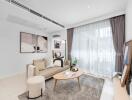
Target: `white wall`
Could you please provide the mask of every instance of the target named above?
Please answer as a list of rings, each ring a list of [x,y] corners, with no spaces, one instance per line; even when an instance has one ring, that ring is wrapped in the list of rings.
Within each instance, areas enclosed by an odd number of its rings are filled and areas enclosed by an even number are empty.
[[[49,55],[48,57],[49,51],[49,47],[47,53],[20,53],[20,32],[25,32],[29,33],[42,35],[47,36],[49,35],[45,32],[40,30],[34,25],[37,23],[38,25],[40,21],[36,20],[37,17],[30,14],[22,9],[8,3],[0,0],[0,14],[1,12],[0,19],[0,79],[6,77],[14,75],[19,73],[27,71],[26,70],[26,64],[28,64],[32,63],[32,60],[35,59],[42,58],[46,58],[48,59]],[[18,16],[18,18],[26,18],[26,21],[20,20],[20,22],[19,24],[15,22],[19,21],[19,20],[9,16],[12,15]],[[31,22],[29,26],[24,26],[24,22],[25,23],[29,24],[28,23],[27,21]],[[10,21],[9,18],[17,21],[14,22]],[[30,26],[35,26],[32,27]],[[21,23],[22,22],[22,25]]]
[[[126,41],[132,40],[132,0],[128,0],[128,4],[126,10]]]
[[[85,25],[99,21],[111,18],[115,16],[117,16],[125,14],[125,10],[118,10],[120,11],[116,11],[109,13],[105,14],[101,16],[99,16],[92,18],[89,19],[75,24],[67,26],[67,28],[79,27],[80,26]]]
[[[24,26],[8,22],[5,20],[2,21],[0,21],[0,78],[1,78],[12,75],[19,73],[24,72],[26,67],[26,64],[32,63],[32,60],[35,59],[45,57],[49,56],[48,55],[48,53],[37,53],[31,54],[33,53],[23,54],[19,52],[20,50],[20,33],[21,31],[36,34],[46,35],[47,34],[41,31],[35,30],[31,28],[24,27]]]

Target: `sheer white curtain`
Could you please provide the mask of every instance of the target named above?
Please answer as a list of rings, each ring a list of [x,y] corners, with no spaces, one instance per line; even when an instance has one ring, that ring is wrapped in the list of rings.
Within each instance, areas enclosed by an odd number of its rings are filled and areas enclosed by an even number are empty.
[[[105,20],[103,21],[98,22],[91,24],[89,24],[84,26],[78,27],[74,29],[73,40],[72,49],[72,53],[71,51],[72,58],[77,58],[78,60],[78,66],[83,69],[90,73],[97,75],[110,76],[111,76],[115,69],[114,67],[115,65],[115,52],[113,44],[112,36],[112,32],[110,22],[109,20]]]

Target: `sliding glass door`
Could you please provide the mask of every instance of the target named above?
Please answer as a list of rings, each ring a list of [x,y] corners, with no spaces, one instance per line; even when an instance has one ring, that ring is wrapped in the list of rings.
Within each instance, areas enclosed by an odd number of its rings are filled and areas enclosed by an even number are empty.
[[[110,22],[109,20],[104,20],[99,22],[87,25],[75,28],[74,31],[73,40],[72,49],[72,53],[71,51],[72,58],[77,58],[78,60],[78,66],[83,69],[92,74],[106,76],[111,76],[114,71],[115,59],[115,52],[113,44],[112,35],[111,27]]]

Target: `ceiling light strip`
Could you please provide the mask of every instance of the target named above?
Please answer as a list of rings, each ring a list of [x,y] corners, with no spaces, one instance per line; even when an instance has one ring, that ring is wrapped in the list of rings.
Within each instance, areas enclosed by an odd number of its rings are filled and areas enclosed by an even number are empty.
[[[28,11],[33,14],[44,19],[49,21],[63,28],[65,28],[64,25],[60,24],[57,22],[39,13],[29,8],[24,5],[23,5],[20,3],[14,0],[4,0],[6,1],[20,7],[27,11]]]

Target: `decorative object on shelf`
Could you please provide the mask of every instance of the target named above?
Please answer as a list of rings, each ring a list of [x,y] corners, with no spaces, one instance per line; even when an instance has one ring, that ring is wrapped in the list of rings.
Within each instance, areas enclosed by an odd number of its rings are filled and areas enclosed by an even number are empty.
[[[20,32],[20,53],[43,53],[48,51],[48,38],[44,36],[37,35],[29,33],[24,32]]]
[[[70,66],[70,60],[65,59],[64,61],[64,65],[66,65]]]
[[[56,60],[61,62],[61,67],[63,67],[63,60],[64,56],[62,56],[60,51],[57,52],[53,51],[52,51],[53,55],[53,62],[54,64]]]
[[[77,67],[73,67],[72,66],[71,71],[76,72],[78,71],[78,68]]]
[[[64,56],[60,51],[56,50],[52,50],[53,58],[53,59],[56,58],[64,58]]]
[[[53,58],[54,59],[57,54],[57,56],[60,55],[65,58],[62,60],[66,59],[66,40],[61,39],[59,35],[55,35],[54,37],[53,35],[52,48],[52,52],[53,56],[52,54]]]
[[[56,49],[60,49],[61,45],[61,41],[57,40],[54,40],[54,48]]]
[[[74,58],[73,62],[71,63],[76,66],[77,62],[77,58]]]

